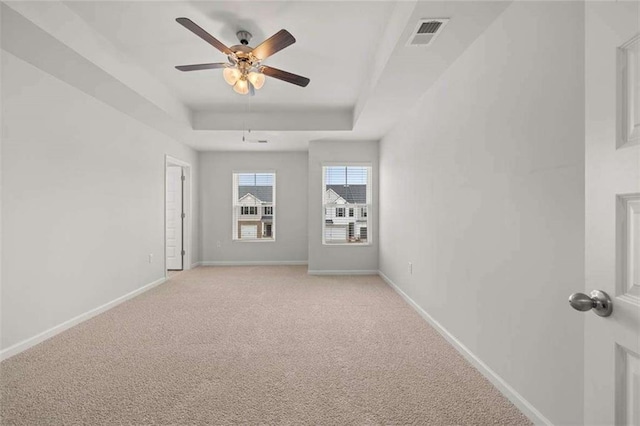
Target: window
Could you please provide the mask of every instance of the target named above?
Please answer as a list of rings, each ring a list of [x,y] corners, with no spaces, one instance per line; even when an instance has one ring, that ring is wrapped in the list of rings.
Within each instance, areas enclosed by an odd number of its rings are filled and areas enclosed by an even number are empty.
[[[257,210],[259,209],[255,206],[241,206],[240,214],[243,215],[257,215]]]
[[[338,166],[323,166],[323,208],[324,212],[323,225],[323,243],[328,245],[349,244],[369,244],[371,236],[369,217],[371,198],[371,166],[357,166],[342,165]]]
[[[233,173],[233,222],[232,226],[233,240],[248,241],[275,241],[275,173]]]

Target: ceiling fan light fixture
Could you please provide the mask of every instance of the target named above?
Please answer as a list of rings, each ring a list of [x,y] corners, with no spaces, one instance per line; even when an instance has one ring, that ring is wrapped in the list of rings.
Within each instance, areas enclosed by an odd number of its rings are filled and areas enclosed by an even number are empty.
[[[237,93],[244,95],[248,94],[249,92],[249,88],[247,80],[243,78],[242,78],[238,80],[237,81],[233,87],[233,90]]]
[[[234,92],[244,95],[249,94],[253,96],[256,90],[262,88],[267,76],[273,78],[305,88],[311,82],[308,78],[271,67],[262,65],[262,61],[296,42],[295,38],[287,30],[282,29],[254,48],[248,45],[252,35],[243,29],[236,34],[242,44],[228,47],[187,17],[180,17],[175,20],[181,25],[207,43],[215,48],[227,57],[228,63],[212,63],[176,66],[179,71],[195,71],[217,69],[223,69],[223,77],[226,83],[233,87]]]
[[[247,78],[253,85],[258,90],[262,88],[266,80],[265,75],[260,72],[257,72],[253,71],[248,74]]]
[[[233,86],[234,85],[238,82],[242,74],[240,70],[238,68],[232,67],[228,67],[223,70],[223,76],[225,80],[228,84]]]

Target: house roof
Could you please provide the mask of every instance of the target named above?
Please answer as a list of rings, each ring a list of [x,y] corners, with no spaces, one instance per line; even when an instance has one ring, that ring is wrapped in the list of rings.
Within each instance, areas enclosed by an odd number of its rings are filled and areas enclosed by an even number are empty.
[[[339,184],[341,185],[327,185],[326,188],[328,190],[332,190],[341,197],[348,203],[366,204],[366,185],[362,184],[357,184],[345,185]]]
[[[238,199],[240,199],[246,195],[250,194],[257,198],[260,201],[264,203],[271,203],[273,200],[273,186],[238,186]]]

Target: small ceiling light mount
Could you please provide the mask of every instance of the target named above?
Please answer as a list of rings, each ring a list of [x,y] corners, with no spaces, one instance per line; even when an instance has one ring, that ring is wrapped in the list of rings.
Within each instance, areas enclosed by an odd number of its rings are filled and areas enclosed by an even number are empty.
[[[252,37],[252,34],[247,31],[243,30],[241,30],[236,33],[236,35],[242,45],[248,45]]]

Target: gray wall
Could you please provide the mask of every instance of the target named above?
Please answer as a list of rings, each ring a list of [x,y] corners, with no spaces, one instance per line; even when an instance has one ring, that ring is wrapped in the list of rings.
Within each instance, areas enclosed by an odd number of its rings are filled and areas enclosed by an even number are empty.
[[[380,269],[412,299],[543,414],[554,424],[581,424],[583,420],[583,317],[567,307],[567,295],[584,287],[584,5],[579,2],[514,2],[435,84],[413,111],[382,140],[380,150]],[[413,262],[413,274],[409,274],[407,262]],[[406,215],[410,205],[414,215]]]
[[[349,272],[375,272],[378,268],[378,142],[330,141],[312,141],[309,145],[309,183],[308,187],[309,201],[309,225],[308,229],[309,247],[309,273]],[[341,245],[323,245],[322,240],[323,207],[322,168],[324,162],[338,163],[343,162],[367,162],[372,164],[372,210],[371,214],[372,226],[370,231],[372,244],[365,246]]]
[[[164,175],[165,153],[196,166],[197,157],[194,151],[10,54],[3,51],[1,76],[2,90],[2,267],[2,349],[7,348],[159,279],[164,277]],[[197,232],[193,232],[193,260],[199,260]],[[154,254],[154,263],[149,263],[148,254]]]
[[[306,152],[202,152],[199,159],[200,179],[201,226],[202,258],[205,263],[218,263],[222,264],[307,262],[307,196],[308,162]],[[275,223],[276,240],[271,242],[232,241],[232,173],[243,171],[276,171],[276,206]]]

